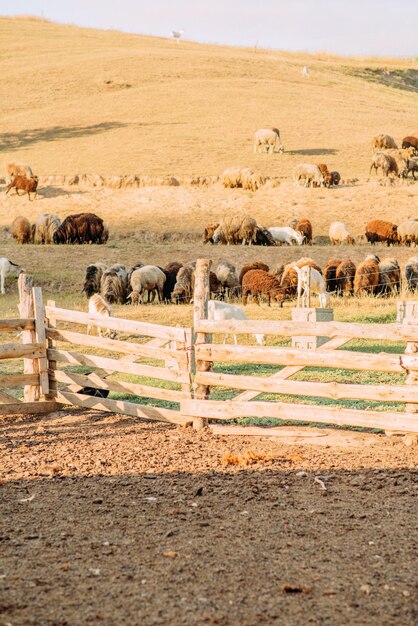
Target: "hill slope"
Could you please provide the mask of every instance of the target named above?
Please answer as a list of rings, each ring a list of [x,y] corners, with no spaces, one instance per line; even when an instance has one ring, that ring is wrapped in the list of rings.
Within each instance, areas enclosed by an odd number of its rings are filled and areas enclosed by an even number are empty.
[[[347,176],[363,175],[367,170],[370,152],[369,140],[375,133],[388,132],[399,140],[406,134],[418,132],[417,97],[413,79],[418,69],[418,62],[395,60],[365,60],[240,49],[183,42],[179,46],[169,40],[61,25],[28,18],[0,18],[0,52],[2,60],[0,95],[2,161],[19,160],[30,162],[38,174],[69,174],[89,172],[104,174],[217,174],[229,165],[240,164],[256,167],[267,175],[288,176],[296,163],[302,161],[324,161]],[[286,155],[253,155],[252,136],[257,128],[274,125],[281,129]],[[311,69],[311,80],[301,78],[301,68],[306,64]]]

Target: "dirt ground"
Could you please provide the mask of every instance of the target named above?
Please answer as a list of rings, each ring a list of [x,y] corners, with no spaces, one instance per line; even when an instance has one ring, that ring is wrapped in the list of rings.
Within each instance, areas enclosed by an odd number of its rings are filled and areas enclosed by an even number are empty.
[[[407,447],[395,437],[343,433],[340,446],[336,435],[319,445],[309,443],[309,431],[303,431],[300,445],[293,444],[287,427],[274,438],[225,436],[96,412],[80,412],[73,410],[46,417],[7,417],[1,420],[0,624],[56,626],[87,624],[193,625],[208,624],[251,626],[274,624],[363,625],[410,625],[418,623],[417,593],[418,589],[416,513],[418,446]]]

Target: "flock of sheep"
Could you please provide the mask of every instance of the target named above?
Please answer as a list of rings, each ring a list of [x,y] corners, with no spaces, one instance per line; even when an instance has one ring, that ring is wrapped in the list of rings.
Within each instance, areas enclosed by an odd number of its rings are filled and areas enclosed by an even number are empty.
[[[33,225],[25,216],[17,216],[12,223],[11,230],[13,238],[20,244],[92,244],[103,244],[107,242],[109,237],[109,232],[103,221],[103,219],[92,213],[80,213],[67,216],[63,221],[55,214],[46,213],[39,216]]]

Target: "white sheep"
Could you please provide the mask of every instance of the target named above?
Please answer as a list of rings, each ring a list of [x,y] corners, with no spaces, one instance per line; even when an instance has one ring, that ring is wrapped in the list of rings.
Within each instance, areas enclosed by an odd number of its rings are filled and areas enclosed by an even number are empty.
[[[221,261],[216,268],[215,273],[217,278],[221,284],[224,291],[227,297],[232,297],[230,296],[236,295],[240,288],[240,285],[235,266],[230,263],[226,261]]]
[[[332,245],[341,244],[343,243],[348,244],[354,244],[355,242],[354,238],[350,235],[348,230],[344,223],[340,222],[334,222],[330,225],[329,232],[329,237]]]
[[[293,179],[295,183],[299,185],[302,180],[305,187],[309,186],[313,187],[315,185],[322,187],[324,184],[324,177],[320,170],[318,166],[314,164],[303,163],[296,166],[293,171]]]
[[[159,301],[163,302],[163,290],[166,277],[163,271],[155,265],[146,265],[134,271],[131,276],[131,288],[132,290],[128,297],[133,304],[143,303],[143,296],[145,291],[151,292],[151,301],[154,301],[155,291],[158,293]]]
[[[295,243],[300,246],[303,244],[304,239],[304,235],[290,227],[271,227],[267,229],[269,231],[276,243],[280,244],[284,243],[289,245],[293,245]]]
[[[284,152],[284,147],[281,142],[279,129],[274,128],[264,128],[256,131],[254,135],[254,152],[256,153],[261,151],[266,152],[269,154],[273,154],[275,152]]]
[[[5,257],[0,257],[0,292],[3,296],[5,293],[5,280],[7,276],[17,276],[21,273],[27,271],[23,268],[22,268]]]
[[[88,313],[91,315],[96,315],[102,317],[112,317],[112,309],[109,303],[99,294],[95,293],[89,298],[88,309]],[[104,332],[112,338],[116,337],[114,331],[108,330]],[[97,331],[99,336],[102,337],[102,331],[100,326],[97,326]],[[87,334],[90,334],[91,329],[91,325],[87,325]]]
[[[326,290],[326,285],[323,276],[314,268],[307,265],[300,268],[294,263],[292,264],[298,275],[297,298],[297,307],[301,306],[305,308],[309,306],[310,293],[314,293],[319,295],[319,304],[321,308],[326,308],[329,302],[330,295]]]
[[[213,321],[236,320],[247,320],[248,318],[244,311],[240,307],[215,300],[208,300],[208,319]],[[258,345],[262,346],[266,345],[265,335],[259,334],[254,334],[255,338]],[[225,344],[227,340],[228,334],[225,334],[223,343]],[[235,334],[233,334],[234,343],[237,344],[237,339]]]

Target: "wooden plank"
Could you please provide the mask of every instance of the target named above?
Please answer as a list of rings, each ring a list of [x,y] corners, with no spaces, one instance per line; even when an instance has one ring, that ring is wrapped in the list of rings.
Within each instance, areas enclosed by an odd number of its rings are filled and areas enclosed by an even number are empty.
[[[34,318],[34,313],[32,292],[33,282],[33,277],[26,274],[21,273],[18,278],[19,305],[18,306],[20,315],[23,319]],[[40,400],[40,385],[35,386],[24,386],[24,400],[29,403]],[[31,358],[24,358],[24,373],[29,374],[38,373],[38,368],[39,362],[34,360],[32,356]],[[21,333],[22,344],[32,344],[35,340],[35,332],[31,330],[26,330]]]
[[[50,377],[52,381],[69,384],[75,384],[84,387],[94,387],[120,393],[128,393],[151,398],[177,402],[190,396],[184,392],[179,390],[173,390],[122,381],[116,381],[102,378],[94,373],[87,375],[68,373],[58,370],[50,372]]]
[[[22,344],[18,343],[8,343],[0,346],[0,360],[5,359],[15,359],[24,357],[26,359],[37,359],[45,354],[45,344],[33,343],[26,343]],[[32,371],[27,373],[33,373]]]
[[[190,422],[190,418],[186,418],[176,411],[169,409],[137,404],[120,400],[103,399],[64,391],[56,391],[53,394],[59,402],[97,410],[123,414],[145,419],[170,423],[184,425]]]
[[[186,372],[182,372],[178,370],[168,370],[164,368],[135,363],[128,363],[121,360],[114,359],[87,354],[83,354],[75,351],[67,351],[55,349],[48,349],[48,358],[61,362],[77,365],[84,365],[101,368],[101,369],[147,377],[180,383],[184,382],[188,382],[188,376]]]
[[[21,400],[20,400],[9,394],[3,391],[0,391],[0,402],[9,404],[12,403],[21,403]]]
[[[106,318],[82,312],[47,306],[46,311],[47,317],[51,316],[56,320],[85,324],[97,327],[98,325],[103,329],[109,329],[138,335],[155,337],[172,340],[182,341],[184,337],[183,333],[184,329],[179,327],[172,327],[112,317]]]
[[[201,319],[207,319],[208,315],[208,303],[210,296],[210,274],[211,260],[205,259],[197,259],[195,273],[195,282],[193,298],[194,304],[194,329]],[[199,371],[208,371],[213,369],[212,362],[203,360],[197,358],[196,347],[197,346],[211,341],[211,336],[203,333],[195,333],[194,338],[194,345],[195,349],[193,353],[196,358],[192,358],[192,372]],[[207,385],[194,384],[194,398],[207,399],[210,393],[210,389]],[[195,430],[200,430],[208,426],[208,421],[197,417],[193,421],[193,426]]]
[[[53,412],[62,409],[62,406],[56,402],[44,401],[37,402],[23,402],[4,405],[0,405],[0,416],[14,415],[43,414]]]
[[[181,362],[187,365],[187,356],[185,351],[161,348],[125,341],[117,340],[64,330],[48,328],[46,334],[47,337],[56,341],[60,341],[69,342],[76,345],[91,346],[100,349],[129,354],[134,354],[138,358],[143,357],[147,357],[155,359],[164,360],[167,358],[171,358]]]
[[[4,374],[0,376],[0,387],[10,388],[11,387],[20,387],[26,385],[37,385],[39,382],[39,374]]]
[[[38,287],[34,287],[32,291],[35,323],[35,338],[38,343],[44,345],[43,354],[39,359],[38,363],[39,381],[41,393],[46,396],[48,395],[49,391],[48,368],[48,363],[46,353],[46,339],[45,328],[46,324],[42,296],[42,290]]]
[[[56,327],[55,319],[51,315],[48,317],[46,317],[46,325],[52,329]],[[56,342],[48,337],[47,339],[47,349],[51,349],[56,347]],[[50,370],[55,370],[57,366],[56,361],[52,360],[53,359],[48,359],[48,366]],[[50,391],[57,389],[56,384],[53,380],[49,380]],[[55,300],[48,300],[46,304],[50,307],[55,308]],[[51,400],[50,393],[46,398],[47,400]]]
[[[407,325],[395,323],[387,324],[367,324],[340,322],[300,322],[289,320],[280,321],[258,320],[234,320],[212,321],[202,319],[195,324],[195,332],[215,333],[252,334],[258,334],[288,336],[326,336],[331,338],[340,337],[347,337],[361,339],[396,341],[418,341],[418,325]]]
[[[278,365],[295,365],[307,367],[323,367],[349,369],[364,371],[368,370],[395,373],[404,373],[406,369],[418,369],[418,356],[402,355],[397,355],[386,353],[373,354],[350,351],[333,351],[323,352],[316,350],[307,350],[273,347],[245,346],[232,346],[209,344],[203,344],[195,347],[197,359],[220,362],[231,362]]]
[[[27,319],[19,318],[15,318],[11,319],[0,319],[0,332],[26,331],[35,329],[35,323],[33,318],[25,318]]]
[[[418,433],[418,419],[416,415],[410,413],[382,412],[350,409],[278,402],[245,402],[198,400],[183,400],[181,404],[181,413],[186,416],[200,416],[204,418],[219,420],[228,420],[243,417],[272,418],[309,422],[327,423],[344,426],[354,426],[402,431]]]
[[[305,366],[288,366],[269,377],[269,380],[285,380],[298,372],[303,370]],[[331,340],[317,349],[321,351],[335,350],[350,342],[351,338],[344,337],[346,338],[336,338]],[[247,390],[234,398],[234,401],[247,401],[251,400],[259,395],[259,392],[249,391]]]
[[[196,382],[213,386],[222,386],[235,389],[257,391],[261,393],[270,393],[307,396],[339,400],[344,399],[353,399],[392,402],[407,402],[418,403],[418,391],[406,386],[396,385],[341,384],[334,382],[324,382],[270,380],[272,378],[241,375],[235,375],[206,372],[196,374]]]

